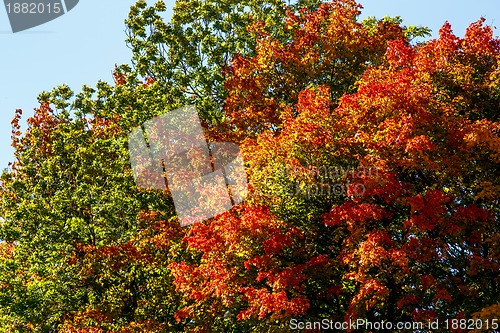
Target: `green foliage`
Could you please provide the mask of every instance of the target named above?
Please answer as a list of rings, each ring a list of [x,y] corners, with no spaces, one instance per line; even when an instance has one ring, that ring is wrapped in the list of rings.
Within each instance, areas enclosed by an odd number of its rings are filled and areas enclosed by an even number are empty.
[[[399,16],[393,17],[386,16],[382,19],[378,19],[374,16],[370,16],[362,20],[362,24],[373,33],[377,32],[376,31],[376,27],[379,23],[379,22],[395,24],[395,25],[402,26],[404,33],[405,37],[406,37],[411,41],[417,38],[425,38],[430,36],[432,31],[428,27],[411,25],[406,26],[402,25],[404,19]]]
[[[247,28],[252,22],[262,21],[266,30],[274,37],[283,40],[290,36],[280,28],[287,9],[293,11],[304,6],[315,8],[322,0],[299,1],[294,4],[286,3],[281,0],[264,1],[260,0],[229,1],[221,0],[180,0],[176,1],[172,18],[167,24],[161,16],[166,7],[162,0],[148,8],[145,1],[138,1],[131,9],[127,21],[127,41],[133,53],[132,61],[137,72],[140,76],[152,78],[168,87],[165,93],[180,104],[194,104],[201,112],[202,116],[212,123],[222,120],[221,107],[226,97],[223,72],[235,54],[250,55],[255,52],[256,36],[248,32]]]

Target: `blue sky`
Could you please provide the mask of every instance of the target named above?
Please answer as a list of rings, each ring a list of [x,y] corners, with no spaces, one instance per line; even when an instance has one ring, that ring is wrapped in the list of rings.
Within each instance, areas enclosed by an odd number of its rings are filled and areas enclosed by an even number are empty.
[[[0,170],[13,160],[13,151],[10,145],[11,121],[17,108],[23,109],[23,120],[33,113],[33,108],[37,106],[36,96],[43,91],[48,91],[60,84],[67,84],[77,93],[83,84],[94,85],[99,80],[112,81],[112,72],[115,64],[129,63],[131,53],[124,41],[126,37],[124,20],[127,16],[129,8],[136,0],[80,0],[79,4],[65,15],[45,24],[26,31],[13,34],[10,29],[5,7],[0,8]],[[496,0],[433,0],[412,1],[408,0],[360,0],[364,8],[362,16],[401,16],[406,24],[425,25],[432,29],[435,37],[440,26],[447,20],[451,23],[456,34],[463,37],[467,25],[485,16],[487,24],[500,26],[500,2]],[[175,1],[166,0],[167,6],[170,12]],[[149,0],[149,5],[155,1]],[[500,34],[496,29],[495,35]]]

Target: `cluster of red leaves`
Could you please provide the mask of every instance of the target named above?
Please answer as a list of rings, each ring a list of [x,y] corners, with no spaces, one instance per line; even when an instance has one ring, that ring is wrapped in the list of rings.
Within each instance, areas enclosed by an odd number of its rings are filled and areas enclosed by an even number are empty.
[[[22,116],[22,110],[17,108],[14,118],[11,123],[12,125],[12,146],[17,149],[20,148],[30,140],[38,142],[40,151],[45,153],[51,151],[51,144],[52,140],[51,133],[54,128],[64,121],[64,120],[55,115],[48,102],[44,102],[39,107],[35,109],[35,114],[27,120],[30,127],[30,131],[26,135],[22,136],[19,123]]]
[[[259,23],[254,24],[249,31],[257,35],[256,57],[244,57],[236,55],[226,73],[228,78],[226,84],[229,94],[225,107],[225,112],[231,119],[230,128],[242,130],[232,134],[233,138],[245,138],[268,129],[276,130],[281,128],[283,107],[290,106],[297,102],[301,93],[312,83],[322,84],[329,88],[330,97],[335,99],[350,91],[357,78],[367,67],[367,63],[375,63],[384,53],[389,40],[404,38],[402,28],[389,22],[380,22],[373,32],[355,20],[362,7],[353,0],[325,2],[315,11],[302,10],[299,14],[288,13],[284,27],[290,31],[292,36],[288,42],[280,42],[270,36]]]
[[[491,80],[499,71],[500,40],[493,38],[491,27],[484,27],[480,21],[471,25],[463,39],[454,36],[448,23],[440,31],[440,38],[417,48],[399,41],[391,42],[386,54],[386,64],[366,71],[356,93],[342,97],[340,104],[336,111],[341,120],[337,128],[348,134],[340,140],[359,151],[365,151],[362,161],[380,166],[377,175],[363,180],[367,190],[362,197],[334,207],[325,217],[325,224],[334,226],[345,225],[351,234],[343,251],[351,271],[348,275],[360,284],[359,293],[351,300],[351,305],[366,305],[367,310],[378,302],[397,303],[398,307],[410,309],[415,321],[444,315],[445,310],[460,313],[458,305],[466,294],[470,299],[475,297],[469,276],[481,277],[484,286],[488,279],[498,279],[500,262],[491,257],[486,240],[496,234],[494,213],[488,211],[488,200],[476,201],[485,190],[489,200],[498,200],[498,193],[494,196],[489,188],[481,188],[484,173],[494,172],[500,147],[499,128],[497,108],[498,99],[478,100],[475,95],[490,91],[494,97]],[[374,281],[380,285],[381,294],[363,300]],[[367,245],[374,232],[390,233],[390,237],[377,240]],[[371,273],[374,266],[382,268],[375,274]],[[469,255],[459,255],[456,251],[466,251]],[[452,273],[453,269],[463,270],[461,274]],[[434,311],[425,311],[426,306],[432,306]],[[398,256],[391,256],[391,249],[397,252]],[[400,225],[392,216],[399,216]],[[365,315],[358,308],[357,315]],[[464,188],[469,188],[470,193],[464,193]],[[376,204],[382,198],[384,205]],[[421,278],[410,283],[416,276]]]
[[[309,307],[309,302],[301,293],[304,289],[303,282],[314,274],[315,268],[328,266],[328,258],[324,256],[313,257],[303,264],[280,268],[278,257],[286,255],[286,251],[295,248],[294,239],[302,237],[300,230],[292,227],[288,228],[265,208],[256,206],[243,208],[231,213],[226,213],[207,224],[203,223],[194,225],[185,238],[189,249],[201,253],[201,263],[190,265],[184,262],[170,264],[178,292],[184,294],[192,301],[177,313],[177,320],[189,318],[205,322],[206,318],[197,316],[204,315],[219,316],[228,309],[232,309],[240,320],[255,317],[261,319],[269,315],[276,319],[305,313]],[[238,303],[237,299],[243,299],[244,303]]]

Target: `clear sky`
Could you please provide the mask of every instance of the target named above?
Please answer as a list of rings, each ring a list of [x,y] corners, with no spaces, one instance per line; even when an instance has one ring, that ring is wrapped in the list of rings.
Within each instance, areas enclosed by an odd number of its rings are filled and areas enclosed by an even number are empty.
[[[77,93],[83,84],[94,86],[98,80],[112,81],[112,72],[115,64],[129,63],[131,53],[124,41],[126,37],[124,20],[127,16],[129,8],[136,0],[80,0],[79,4],[65,15],[45,24],[26,31],[13,34],[10,29],[5,7],[0,5],[0,169],[13,159],[13,151],[10,145],[11,122],[16,108],[23,108],[23,120],[33,113],[33,108],[37,106],[36,96],[42,91],[48,91],[60,84],[66,83]],[[500,0],[422,0],[418,1],[402,0],[360,0],[364,7],[363,16],[401,16],[406,24],[425,25],[432,29],[435,37],[440,26],[447,20],[451,23],[457,35],[462,36],[469,23],[485,16],[487,24],[500,26]],[[166,0],[167,6],[170,13],[175,0]],[[149,0],[147,4],[152,4],[154,0]]]

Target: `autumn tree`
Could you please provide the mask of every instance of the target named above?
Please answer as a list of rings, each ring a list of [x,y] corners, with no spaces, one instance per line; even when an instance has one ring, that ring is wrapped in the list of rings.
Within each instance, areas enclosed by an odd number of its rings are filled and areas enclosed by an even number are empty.
[[[40,103],[23,134],[20,129],[21,111],[17,111],[13,123],[14,162],[2,175],[0,217],[0,330],[14,332],[288,332],[290,319],[342,321],[359,318],[375,321],[425,321],[429,319],[498,318],[499,272],[499,172],[500,42],[482,20],[472,24],[463,38],[456,37],[447,23],[440,31],[440,38],[418,44],[412,40],[429,32],[423,27],[404,27],[400,18],[358,20],[362,7],[352,0],[300,1],[296,4],[250,0],[239,2],[177,0],[172,21],[163,22],[164,2],[148,6],[141,0],[132,7],[127,22],[133,65],[116,67],[114,86],[101,81],[93,88],[85,86],[76,96],[66,85],[39,96]],[[187,104],[197,105],[209,140],[238,142],[246,163],[250,193],[245,201],[222,215],[188,227],[180,227],[169,190],[140,189],[135,185],[129,160],[127,134],[151,118]]]
[[[200,253],[204,261],[198,264],[174,263],[175,283],[191,301],[177,316],[201,322],[211,310],[215,318],[223,312],[240,320],[253,320],[256,332],[264,327],[287,331],[289,318],[346,320],[359,318],[373,321],[420,321],[471,318],[477,310],[486,318],[495,318],[499,293],[498,222],[498,116],[499,98],[498,89],[499,41],[481,20],[470,25],[464,38],[455,37],[448,23],[441,29],[439,38],[420,45],[412,44],[404,28],[390,20],[358,23],[359,6],[349,1],[335,1],[312,11],[305,10],[287,17],[283,28],[292,30],[293,39],[283,42],[260,30],[258,23],[251,28],[258,33],[256,56],[236,56],[227,72],[228,97],[223,109],[227,119],[214,135],[226,135],[240,143],[247,161],[252,192],[243,209],[193,227],[187,240],[194,253]],[[249,209],[264,208],[266,215],[259,218],[263,226],[274,220],[279,226],[278,233],[266,231],[267,236],[256,236],[264,229],[255,227],[245,230]],[[232,234],[236,224],[247,241],[231,243],[225,238]],[[211,275],[214,266],[225,275]],[[458,325],[453,331],[466,331]]]
[[[223,101],[221,68],[229,64],[230,57],[237,49],[252,52],[252,36],[247,36],[245,28],[254,16],[267,21],[270,28],[284,14],[283,3],[248,2],[249,8],[218,2],[201,4],[195,1],[178,2],[172,22],[166,25],[157,13],[166,9],[162,1],[149,8],[143,0],[131,8],[127,23],[135,68],[120,66],[115,69],[115,85],[99,82],[94,89],[85,85],[78,95],[64,85],[39,96],[40,105],[28,122],[27,131],[21,132],[22,111],[18,110],[12,123],[15,160],[2,175],[1,193],[0,326],[2,331],[84,332],[131,331],[182,331],[184,323],[177,323],[173,315],[180,309],[181,300],[172,283],[169,262],[187,260],[192,254],[186,254],[183,237],[187,230],[179,227],[169,192],[139,191],[134,183],[128,157],[127,136],[130,130],[155,116],[182,105],[196,95],[195,103],[205,111],[207,123],[214,121],[211,86],[215,86]],[[236,42],[221,48],[221,34],[234,34]],[[190,23],[197,20],[208,26],[196,27],[192,36]],[[203,5],[206,10],[189,12],[189,17],[183,16],[186,8],[198,8]],[[203,56],[202,67],[196,65],[197,56]],[[197,89],[186,91],[186,81]],[[216,37],[216,43],[202,44]],[[154,27],[149,36],[145,27]],[[314,7],[315,1],[303,3]],[[201,42],[203,50],[197,48]]]

